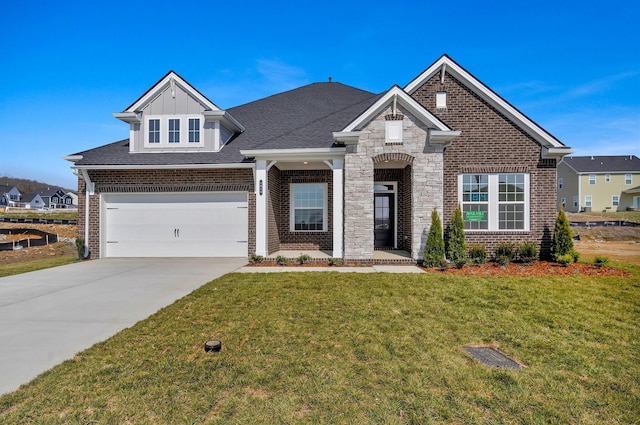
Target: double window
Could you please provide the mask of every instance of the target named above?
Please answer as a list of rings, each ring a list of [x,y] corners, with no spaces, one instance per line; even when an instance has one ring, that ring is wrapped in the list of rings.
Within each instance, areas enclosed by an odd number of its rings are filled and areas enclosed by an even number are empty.
[[[200,143],[202,139],[201,134],[202,129],[201,126],[202,120],[199,118],[193,118],[186,116],[170,117],[161,116],[157,117],[149,117],[146,121],[146,127],[147,127],[145,144],[149,146],[185,145],[185,141],[190,144]]]
[[[324,183],[305,183],[303,184],[291,184],[291,204],[290,231],[327,231],[327,185]]]
[[[506,173],[504,174],[460,174],[458,179],[459,195],[459,201],[462,207],[464,223],[467,230],[504,231],[520,230],[529,231],[529,175],[522,173]]]

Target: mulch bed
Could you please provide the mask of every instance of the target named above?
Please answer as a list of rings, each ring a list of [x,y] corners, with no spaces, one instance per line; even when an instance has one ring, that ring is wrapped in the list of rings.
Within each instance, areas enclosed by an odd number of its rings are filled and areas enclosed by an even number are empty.
[[[424,271],[434,273],[473,276],[516,276],[531,277],[554,276],[572,276],[576,275],[589,276],[618,276],[622,277],[631,275],[627,272],[613,267],[605,267],[599,268],[592,264],[580,263],[571,264],[566,266],[555,263],[543,261],[538,261],[529,265],[521,263],[510,263],[505,266],[501,266],[496,263],[491,262],[480,265],[467,265],[460,269],[458,269],[452,266],[443,271],[438,267],[428,268],[421,267]],[[248,264],[248,266],[261,267],[285,267],[289,268],[302,267],[326,267],[329,265],[325,262],[309,262],[301,265],[297,263],[293,262],[284,265],[280,265],[272,261],[265,261],[258,263]],[[340,266],[330,266],[333,267],[360,267],[357,265],[348,264]]]
[[[595,265],[583,263],[576,263],[565,266],[555,263],[543,261],[538,261],[528,265],[520,263],[510,263],[505,266],[501,266],[496,263],[487,263],[480,265],[467,265],[460,269],[453,267],[449,267],[446,271],[442,271],[438,268],[422,268],[426,271],[435,273],[474,276],[513,276],[532,277],[555,276],[572,276],[576,275],[589,276],[617,276],[622,277],[631,275],[627,272],[613,267],[596,267]]]

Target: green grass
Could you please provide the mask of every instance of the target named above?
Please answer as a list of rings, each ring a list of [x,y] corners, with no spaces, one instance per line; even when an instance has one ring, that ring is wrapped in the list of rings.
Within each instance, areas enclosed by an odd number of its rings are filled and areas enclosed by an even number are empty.
[[[0,277],[3,277],[20,274],[43,269],[65,265],[78,261],[77,255],[69,255],[53,258],[36,260],[25,262],[5,264],[0,267]]]
[[[9,212],[0,212],[0,217],[9,219],[14,218],[21,219],[28,218],[35,219],[64,220],[78,220],[78,214],[77,210],[71,211],[63,211],[65,210],[57,211],[42,212],[31,210],[18,210],[20,211],[10,209]]]
[[[231,274],[212,282],[147,319],[50,370],[16,392],[0,397],[0,423],[23,424],[127,424],[251,424],[255,423],[370,424],[615,424],[640,422],[640,269],[634,268],[632,277],[471,278],[441,274],[423,275],[331,273]],[[517,371],[482,366],[462,351],[464,344],[492,344],[529,366]],[[219,353],[204,353],[203,343],[210,339],[222,339],[224,349]]]

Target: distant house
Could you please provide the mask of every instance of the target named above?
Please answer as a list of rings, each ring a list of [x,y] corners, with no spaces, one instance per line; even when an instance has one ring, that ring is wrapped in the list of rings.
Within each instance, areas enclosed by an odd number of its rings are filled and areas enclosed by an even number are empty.
[[[632,154],[624,156],[578,156],[564,157],[557,167],[557,190],[558,206],[562,206],[566,212],[599,211],[623,211],[631,209],[640,209],[640,159]]]
[[[14,186],[0,185],[0,206],[6,207],[7,206],[15,206],[15,203],[20,201],[22,196],[19,190]]]
[[[75,193],[70,191],[66,193],[62,199],[62,205],[66,208],[77,208],[78,206],[78,195]]]
[[[65,192],[59,188],[43,188],[36,191],[41,197],[45,204],[44,206],[51,209],[64,208],[64,204],[63,200],[65,196]]]
[[[23,195],[21,200],[18,204],[20,207],[28,209],[42,209],[45,205],[43,200],[41,196],[37,193],[33,193],[29,194]]]

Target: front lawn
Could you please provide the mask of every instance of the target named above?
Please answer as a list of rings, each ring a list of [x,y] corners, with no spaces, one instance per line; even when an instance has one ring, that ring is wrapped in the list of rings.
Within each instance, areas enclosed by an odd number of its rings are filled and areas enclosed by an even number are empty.
[[[81,353],[13,393],[0,398],[0,423],[201,424],[305,423],[324,424],[453,424],[640,423],[640,270],[635,268],[631,277],[570,276],[539,278],[483,278],[431,273],[417,275],[337,273],[231,274],[212,282],[146,320]],[[491,344],[528,366],[519,370],[490,368],[474,361],[461,348],[467,344]],[[219,353],[204,353],[204,341],[222,339],[224,349]]]

